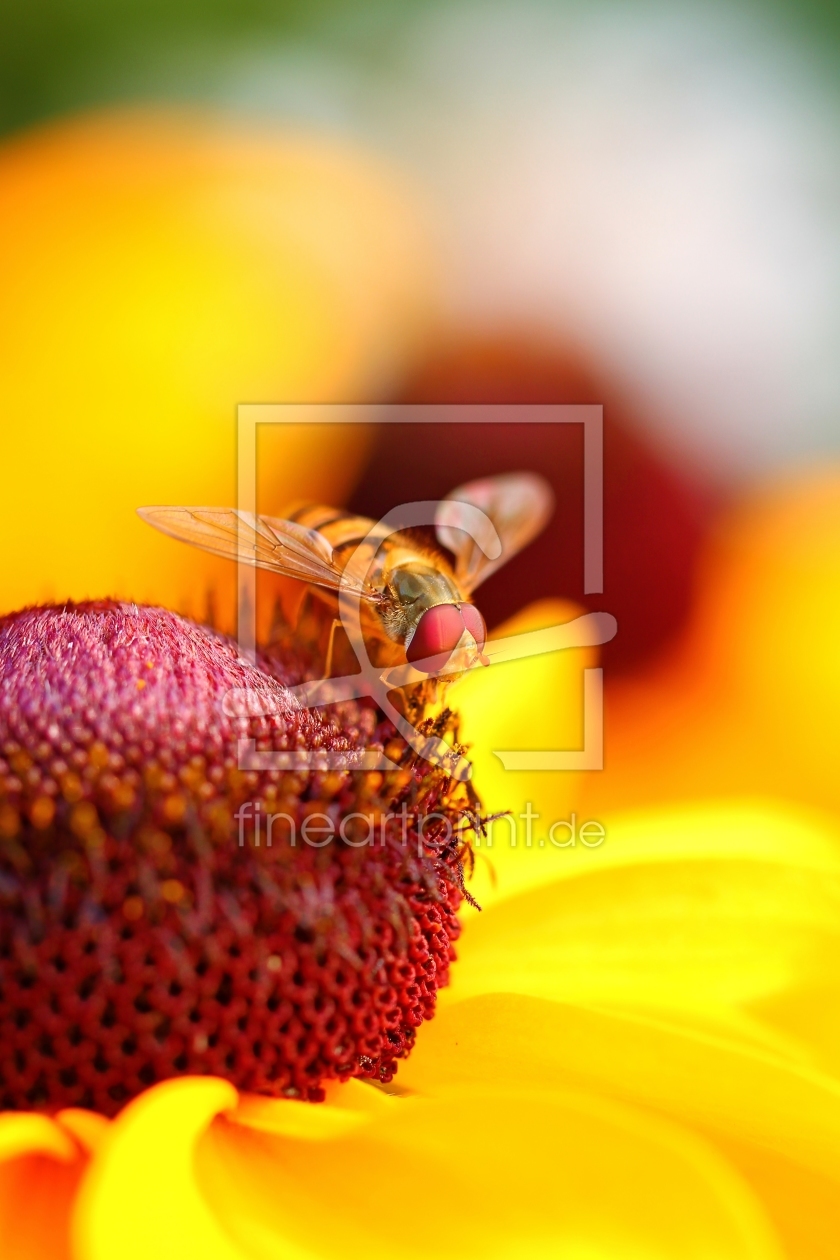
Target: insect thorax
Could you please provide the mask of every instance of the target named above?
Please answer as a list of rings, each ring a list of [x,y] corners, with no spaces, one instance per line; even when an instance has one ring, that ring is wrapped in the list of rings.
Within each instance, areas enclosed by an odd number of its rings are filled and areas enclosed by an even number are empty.
[[[426,610],[441,604],[461,603],[464,598],[451,575],[423,561],[407,561],[390,569],[386,575],[385,598],[378,611],[386,634],[395,641],[404,642]]]

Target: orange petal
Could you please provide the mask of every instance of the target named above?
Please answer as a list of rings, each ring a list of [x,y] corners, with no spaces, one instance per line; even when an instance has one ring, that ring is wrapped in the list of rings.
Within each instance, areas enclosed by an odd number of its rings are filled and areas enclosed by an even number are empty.
[[[5,1260],[69,1260],[70,1254],[68,1227],[72,1205],[86,1161],[86,1155],[64,1126],[39,1113],[0,1113],[0,1252]]]
[[[836,810],[840,807],[840,776],[836,773],[840,748],[840,653],[840,469],[835,467],[801,475],[754,498],[721,523],[717,539],[707,555],[691,630],[672,658],[644,674],[608,689],[605,722],[608,761],[604,773],[587,775],[578,800],[580,809],[600,816],[611,811],[672,800],[751,793],[804,801]]]

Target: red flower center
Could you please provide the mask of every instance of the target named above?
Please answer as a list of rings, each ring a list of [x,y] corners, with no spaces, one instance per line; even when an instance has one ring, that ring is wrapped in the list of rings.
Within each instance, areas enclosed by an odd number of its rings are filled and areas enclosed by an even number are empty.
[[[162,610],[106,603],[30,610],[0,621],[0,1105],[7,1108],[85,1106],[110,1114],[145,1086],[180,1073],[218,1073],[244,1090],[318,1099],[324,1080],[363,1075],[389,1081],[446,981],[459,928],[455,913],[463,895],[461,827],[472,818],[465,790],[411,755],[376,709],[352,702],[335,709],[330,720],[298,707],[281,681],[289,665],[275,655],[262,671],[242,661],[228,640]],[[327,770],[242,772],[237,766],[237,740],[254,738],[257,750],[350,750],[382,744],[400,769],[383,773]],[[221,704],[231,687],[250,687],[272,700],[274,716],[231,718]]]

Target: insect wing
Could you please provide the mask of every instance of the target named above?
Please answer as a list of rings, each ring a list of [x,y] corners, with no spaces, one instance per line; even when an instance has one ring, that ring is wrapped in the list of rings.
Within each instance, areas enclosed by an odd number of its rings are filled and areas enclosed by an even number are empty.
[[[554,495],[547,481],[537,474],[524,472],[476,480],[453,490],[439,506],[436,519],[436,533],[439,542],[454,554],[456,577],[465,592],[469,593],[538,535],[551,517],[554,506]],[[467,527],[467,517],[472,514],[462,508],[464,504],[482,511],[494,526],[502,549],[490,548],[492,555],[487,555]]]
[[[291,521],[229,509],[198,507],[145,507],[137,510],[141,518],[169,536],[196,546],[213,554],[237,560],[277,573],[334,589],[341,585],[342,569],[336,562],[329,542],[315,530]],[[359,583],[344,583],[361,598],[376,599],[376,594]]]

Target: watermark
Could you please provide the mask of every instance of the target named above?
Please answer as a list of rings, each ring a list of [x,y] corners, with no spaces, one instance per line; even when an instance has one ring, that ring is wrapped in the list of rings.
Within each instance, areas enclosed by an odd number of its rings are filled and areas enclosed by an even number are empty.
[[[602,407],[594,405],[439,405],[357,406],[342,404],[246,404],[238,408],[238,482],[236,514],[239,534],[237,643],[242,656],[255,661],[256,561],[248,563],[248,539],[261,530],[256,508],[258,426],[264,424],[406,423],[453,424],[527,423],[584,425],[584,593],[600,593],[603,588],[603,440]],[[289,689],[303,706],[312,708],[354,698],[372,697],[415,753],[462,782],[471,776],[472,765],[443,739],[423,734],[390,699],[396,689],[463,672],[467,633],[442,669],[429,659],[383,669],[371,662],[363,632],[362,602],[365,580],[378,553],[394,534],[411,527],[433,527],[442,539],[453,525],[453,499],[399,504],[372,526],[343,567],[337,592],[339,619],[358,661],[359,673],[314,681]],[[493,750],[507,770],[598,770],[603,768],[603,676],[601,668],[583,669],[584,737],[582,749],[526,750]],[[489,665],[502,667],[506,662],[545,653],[602,644],[612,639],[618,626],[610,613],[587,613],[567,623],[487,642],[483,653]],[[348,752],[258,750],[254,739],[238,741],[238,766],[246,771],[328,769],[385,770],[397,767],[379,748]],[[454,523],[495,566],[504,560],[503,542],[490,515],[473,503],[458,503]],[[267,716],[275,711],[266,696],[248,689],[233,689],[225,696],[225,712],[232,716]]]
[[[238,845],[271,848],[275,842],[294,847],[306,846],[319,849],[338,842],[352,848],[384,847],[388,843],[415,847],[420,855],[430,850],[445,850],[463,834],[445,813],[411,811],[405,801],[398,811],[356,811],[339,816],[327,811],[316,811],[299,818],[285,811],[271,812],[258,799],[242,802],[234,815],[238,828]],[[546,823],[528,801],[523,812],[502,814],[487,822],[475,833],[473,849],[514,848],[599,848],[606,839],[606,829],[600,821],[593,819],[579,820],[576,813]],[[535,834],[534,823],[540,823],[539,834]]]

